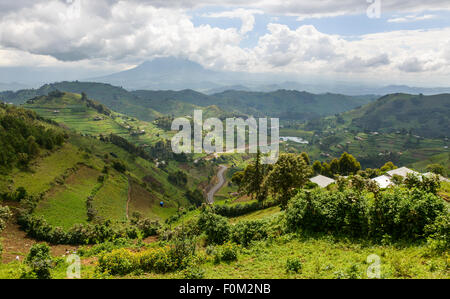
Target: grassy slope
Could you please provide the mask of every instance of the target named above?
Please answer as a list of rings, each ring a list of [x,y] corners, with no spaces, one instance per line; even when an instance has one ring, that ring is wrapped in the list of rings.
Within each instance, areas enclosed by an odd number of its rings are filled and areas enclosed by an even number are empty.
[[[431,164],[440,164],[446,167],[447,174],[449,174],[450,176],[450,152],[446,153],[444,153],[432,156],[424,160],[411,164],[411,167],[417,170],[422,172],[426,172],[426,167]]]
[[[153,144],[164,136],[164,132],[150,123],[132,118],[122,114],[113,112],[111,116],[104,115],[94,109],[87,106],[81,99],[81,94],[66,93],[61,97],[55,98],[44,96],[31,103],[24,104],[23,107],[34,111],[45,118],[51,119],[66,126],[71,129],[85,134],[94,135],[106,135],[112,133],[123,137],[136,144]],[[145,135],[135,136],[131,136],[130,131],[135,131],[139,129],[147,131]],[[102,120],[95,120],[96,116],[102,118]]]
[[[272,92],[266,93],[261,92],[229,91],[212,95],[213,98],[217,99],[215,104],[221,108],[226,110],[233,109],[247,114],[264,115],[271,117],[279,117],[282,119],[309,119],[314,116],[330,115],[346,111],[368,103],[371,99],[364,97],[353,97],[336,94],[324,94],[318,95],[292,90],[280,90]]]
[[[87,222],[86,204],[86,200],[91,194],[94,188],[98,185],[97,180],[100,173],[98,170],[92,169],[85,167],[81,167],[77,172],[68,177],[64,184],[51,188],[45,199],[40,202],[34,213],[35,215],[42,216],[53,226],[59,226],[63,228],[68,229],[75,224]]]
[[[128,198],[128,189],[129,187],[127,178],[123,175],[118,173],[115,171],[110,171],[103,186],[96,194],[93,201],[93,206],[97,211],[99,216],[104,219],[108,219],[120,221],[126,220],[126,205]]]
[[[96,179],[88,182],[91,187],[85,190],[78,190],[71,185],[59,192],[52,190],[60,187],[53,187],[55,180],[60,178],[67,170],[80,163],[90,165],[100,172],[107,163],[104,158],[105,154],[112,153],[126,163],[129,176],[136,186],[141,185],[144,180],[149,182],[145,188],[141,188],[138,192],[131,192],[130,217],[135,210],[152,219],[166,219],[175,213],[179,205],[184,206],[188,204],[184,194],[187,189],[193,189],[205,183],[211,174],[206,167],[195,167],[191,165],[183,165],[183,171],[190,173],[187,188],[178,188],[167,181],[168,173],[178,171],[182,165],[176,162],[171,161],[165,172],[157,168],[154,163],[132,155],[112,144],[104,143],[93,137],[83,137],[76,133],[71,133],[69,141],[60,149],[45,157],[40,158],[33,162],[30,171],[26,172],[16,169],[2,181],[1,190],[6,190],[9,186],[13,189],[22,186],[26,187],[30,194],[36,195],[50,191],[37,211],[39,215],[45,216],[53,224],[68,227],[78,219],[81,224],[86,221],[86,211],[85,202],[90,193],[97,187]],[[163,138],[164,133],[152,124],[132,118],[113,112],[111,117],[101,114],[81,101],[81,95],[66,93],[61,98],[43,97],[23,106],[34,110],[42,116],[52,119],[77,132],[90,135],[114,133],[123,137],[135,144],[153,144]],[[122,221],[126,219],[126,203],[128,199],[128,178],[113,171],[106,178],[104,185],[98,191],[94,200],[94,205],[103,219],[110,219],[114,221]],[[61,215],[65,201],[71,198],[78,203],[74,217],[64,222],[56,219],[52,215]],[[125,126],[131,126],[133,130],[144,129],[147,134],[139,136],[131,136]],[[159,201],[165,201],[164,210],[159,207]],[[94,121],[95,116],[101,116],[103,121]],[[60,113],[53,113],[56,109]]]
[[[15,104],[22,104],[35,97],[47,95],[50,92],[57,90],[67,92],[80,94],[84,92],[91,98],[93,98],[112,109],[124,113],[137,117],[141,119],[151,121],[162,115],[153,109],[144,107],[138,103],[138,98],[129,92],[122,88],[103,83],[81,82],[60,82],[58,83],[48,84],[44,85],[38,89],[31,89],[21,90],[14,93],[8,92],[0,93],[0,100],[7,102],[11,102]]]
[[[277,239],[259,242],[247,249],[242,247],[239,252],[237,262],[216,264],[206,254],[204,248],[199,248],[199,254],[207,259],[200,267],[205,270],[205,279],[329,279],[338,278],[367,278],[367,270],[371,263],[367,261],[369,256],[375,254],[380,257],[381,265],[381,277],[388,279],[422,278],[431,279],[446,279],[450,278],[448,255],[429,255],[424,245],[409,245],[405,244],[385,245],[375,245],[362,241],[354,241],[342,239],[336,239],[330,236],[299,236],[289,235]],[[242,221],[268,218],[280,214],[279,208],[275,207],[232,219],[230,219],[231,223]],[[184,278],[180,273],[170,273],[166,274],[152,274],[130,275],[125,278],[152,279]],[[5,265],[0,265],[0,278],[12,278],[20,275],[16,263]],[[289,258],[298,258],[302,264],[302,270],[298,273],[286,272],[286,263]],[[87,262],[82,265],[82,278],[96,278],[95,265]],[[186,221],[194,220],[199,214],[199,210],[188,213],[173,225],[180,225]],[[58,267],[51,272],[55,278],[65,278],[65,268]]]
[[[281,136],[296,136],[301,137],[309,141],[310,145],[302,145],[291,142],[282,144],[282,150],[295,152],[306,151],[314,159],[329,161],[335,157],[339,157],[345,150],[359,159],[365,167],[379,167],[389,160],[401,165],[410,165],[428,159],[434,156],[441,158],[449,152],[445,147],[449,145],[447,139],[436,136],[445,132],[444,127],[449,126],[448,121],[441,126],[437,127],[433,123],[423,122],[420,128],[427,129],[428,135],[422,134],[417,138],[414,133],[410,135],[402,130],[410,125],[415,126],[420,120],[416,111],[422,104],[418,99],[410,95],[393,95],[382,98],[378,101],[348,112],[342,113],[342,122],[338,122],[335,116],[325,117],[302,126],[281,129]],[[421,115],[432,119],[436,110],[448,111],[447,103],[450,96],[443,95],[439,97],[433,97],[429,103],[432,108],[423,110]],[[368,124],[374,122],[370,120],[375,115],[380,119],[380,123],[385,127],[379,129],[378,136],[363,132],[364,127],[356,126],[366,118]],[[411,105],[416,105],[411,109],[411,117],[406,117],[408,109],[399,117],[404,121],[384,121],[385,118],[393,119],[391,114],[396,115],[397,111],[394,106],[400,104],[392,104],[397,101],[406,102],[405,109]],[[320,146],[331,136],[336,139],[330,145]],[[442,159],[438,158],[448,168],[450,164]],[[328,154],[332,157],[321,156],[321,153]],[[363,140],[355,140],[356,135]],[[368,132],[377,131],[374,127]],[[427,97],[422,101],[429,101]],[[423,167],[419,163],[418,168]],[[427,102],[422,105],[429,105]]]
[[[450,107],[450,94],[445,94],[430,96],[420,96],[404,94],[393,94],[381,98],[375,102],[368,105],[359,112],[361,116],[354,119],[353,123],[361,128],[372,130],[391,131],[403,129],[412,130],[414,134],[431,137],[438,137],[447,135],[446,128],[450,128],[450,118],[448,114]]]

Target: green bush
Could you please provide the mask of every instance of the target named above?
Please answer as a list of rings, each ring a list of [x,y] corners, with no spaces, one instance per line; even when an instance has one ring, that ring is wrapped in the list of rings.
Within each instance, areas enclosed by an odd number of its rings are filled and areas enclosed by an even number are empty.
[[[230,262],[237,261],[238,257],[238,246],[231,242],[228,242],[223,245],[215,247],[213,254],[214,254],[214,261],[215,263],[226,262]]]
[[[166,273],[177,269],[177,260],[172,259],[171,252],[169,247],[164,247],[162,248],[157,248],[148,250],[138,254],[138,262],[139,268],[146,272]]]
[[[215,244],[222,244],[229,239],[230,231],[230,227],[228,219],[213,213],[208,209],[202,211],[198,220],[198,226],[201,231],[205,232],[208,242]]]
[[[368,222],[367,213],[368,199],[364,196],[352,190],[345,190],[342,192],[332,192],[320,189],[316,189],[311,191],[301,192],[295,197],[291,201],[286,212],[286,222],[288,230],[294,232],[299,229],[303,229],[318,232],[325,232],[332,231],[355,236],[360,236],[367,233]]]
[[[52,266],[52,259],[50,253],[50,247],[46,244],[34,244],[31,248],[27,256],[25,261],[27,265],[31,267],[32,271],[36,278],[41,279],[50,279],[51,277],[50,270]]]
[[[434,223],[430,224],[425,227],[425,231],[428,236],[427,241],[428,244],[432,250],[441,253],[450,250],[450,216],[448,213],[444,213],[435,219]]]
[[[387,233],[395,239],[418,239],[424,236],[424,230],[426,226],[432,224],[439,215],[445,212],[445,207],[442,199],[430,193],[416,189],[406,190],[399,188],[393,188],[384,192],[371,204],[369,216],[370,228],[369,235],[376,238],[380,238]]]
[[[302,269],[303,266],[301,261],[299,258],[295,258],[295,257],[293,258],[288,258],[286,264],[286,272],[288,273],[292,272],[295,273],[299,273]]]
[[[433,223],[437,217],[446,211],[442,199],[430,193],[417,189],[407,190],[396,187],[380,193],[376,198],[371,198],[365,193],[359,193],[346,189],[340,192],[332,192],[320,189],[302,192],[292,199],[286,213],[286,223],[288,231],[294,232],[300,229],[317,232],[331,232],[358,237],[370,237],[379,240],[387,234],[394,239],[419,239],[424,237],[425,227]]]
[[[98,268],[101,273],[108,273],[112,275],[126,275],[136,271],[159,273],[165,273],[186,268],[188,263],[187,261],[191,256],[192,252],[182,251],[174,246],[166,246],[164,247],[152,248],[138,253],[134,253],[124,248],[115,250],[101,254],[99,259]]]
[[[19,212],[18,219],[18,223],[22,229],[31,237],[39,241],[43,241],[55,244],[85,245],[88,244],[97,244],[114,240],[118,238],[122,238],[126,237],[131,239],[135,239],[141,237],[147,237],[152,235],[156,235],[160,226],[158,222],[144,219],[131,223],[131,225],[112,225],[110,221],[105,221],[104,223],[92,224],[77,224],[67,231],[64,231],[62,228],[50,226],[43,218],[33,216],[30,211],[32,209],[24,209]]]
[[[132,272],[137,268],[137,264],[136,257],[134,254],[127,250],[122,248],[122,249],[113,250],[112,252],[100,255],[98,263],[99,270],[103,273],[108,273],[112,275],[124,275],[128,274]]]
[[[182,277],[185,279],[197,280],[204,279],[205,274],[205,270],[204,270],[198,266],[191,266],[182,271]]]
[[[266,239],[268,235],[267,230],[268,222],[264,220],[255,220],[251,221],[246,221],[240,222],[233,226],[231,230],[231,240],[246,247],[253,241],[256,241]]]

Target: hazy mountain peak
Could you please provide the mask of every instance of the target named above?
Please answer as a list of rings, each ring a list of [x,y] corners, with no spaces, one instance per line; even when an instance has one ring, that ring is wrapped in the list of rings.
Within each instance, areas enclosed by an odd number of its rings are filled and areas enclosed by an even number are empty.
[[[172,57],[165,57],[161,58],[157,58],[149,61],[144,62],[134,69],[151,70],[161,72],[174,71],[176,72],[181,70],[186,71],[203,71],[205,70],[202,65],[187,59]]]

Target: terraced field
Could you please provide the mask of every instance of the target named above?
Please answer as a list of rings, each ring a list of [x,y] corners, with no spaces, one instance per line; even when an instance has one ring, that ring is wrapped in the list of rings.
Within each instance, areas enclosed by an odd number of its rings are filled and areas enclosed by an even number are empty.
[[[125,175],[120,174],[115,171],[110,171],[105,180],[102,187],[96,194],[93,201],[93,207],[98,211],[98,216],[104,219],[109,219],[113,221],[126,221],[126,205],[128,198],[128,181]]]
[[[16,189],[19,187],[26,187],[28,193],[32,195],[38,195],[46,191],[51,187],[52,183],[68,169],[75,167],[79,162],[88,162],[89,158],[81,154],[76,147],[68,143],[67,143],[60,149],[53,153],[48,153],[48,155],[40,158],[33,162],[33,163],[29,170],[25,172],[18,169],[15,169],[10,176],[12,184],[11,188]]]
[[[101,184],[97,182],[100,172],[97,170],[82,165],[78,170],[67,178],[63,185],[57,185],[51,188],[47,194],[45,199],[39,203],[34,213],[39,216],[43,216],[49,224],[67,229],[71,227],[75,224],[87,222],[87,217],[86,200],[92,193]]]

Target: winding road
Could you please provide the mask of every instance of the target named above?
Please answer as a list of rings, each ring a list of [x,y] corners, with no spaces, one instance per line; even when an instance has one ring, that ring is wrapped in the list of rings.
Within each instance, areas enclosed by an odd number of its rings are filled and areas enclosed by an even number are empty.
[[[221,165],[219,166],[219,170],[217,174],[218,179],[218,183],[207,193],[207,203],[212,204],[214,203],[214,196],[220,189],[225,183],[224,173],[225,173],[228,168],[227,166]]]

